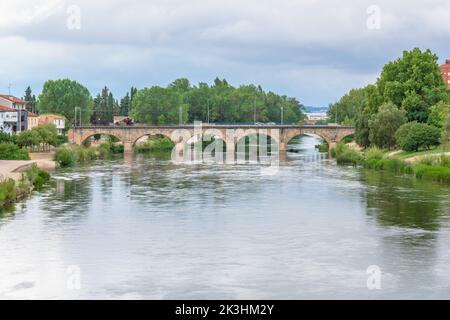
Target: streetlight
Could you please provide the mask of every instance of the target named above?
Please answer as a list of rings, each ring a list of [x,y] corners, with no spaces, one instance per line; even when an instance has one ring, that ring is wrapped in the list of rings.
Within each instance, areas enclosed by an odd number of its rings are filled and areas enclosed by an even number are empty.
[[[181,126],[182,122],[182,106],[179,106],[179,123]]]
[[[256,95],[254,98],[254,124],[256,124]]]
[[[283,126],[283,118],[284,114],[283,113],[284,109],[283,108],[285,107],[281,106],[281,123]]]
[[[209,125],[210,121],[210,110],[209,99],[207,99],[207,122]]]

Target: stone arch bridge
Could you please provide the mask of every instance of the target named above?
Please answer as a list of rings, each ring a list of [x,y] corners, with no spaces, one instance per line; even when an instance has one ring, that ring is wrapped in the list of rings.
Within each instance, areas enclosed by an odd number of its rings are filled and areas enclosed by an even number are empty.
[[[237,141],[244,136],[255,134],[264,134],[271,137],[278,145],[279,151],[285,151],[287,145],[291,139],[300,135],[307,134],[311,134],[318,135],[328,143],[331,149],[345,137],[354,133],[354,128],[349,126],[331,125],[251,125],[235,124],[229,125],[203,124],[201,125],[175,125],[153,126],[134,125],[128,126],[85,126],[75,127],[69,130],[68,135],[69,142],[81,145],[85,143],[87,139],[97,134],[111,135],[117,137],[124,145],[125,152],[130,152],[137,141],[144,136],[162,135],[167,137],[175,143],[180,142],[194,136],[202,134],[208,134],[222,137],[228,150],[234,150]]]

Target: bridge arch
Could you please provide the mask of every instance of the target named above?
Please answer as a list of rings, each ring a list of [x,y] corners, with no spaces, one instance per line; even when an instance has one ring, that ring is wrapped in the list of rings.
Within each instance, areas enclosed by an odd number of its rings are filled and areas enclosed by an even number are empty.
[[[96,135],[105,135],[112,136],[116,138],[122,143],[124,143],[124,141],[123,136],[122,138],[120,134],[113,134],[109,132],[105,131],[105,132],[85,133],[87,134],[82,135],[80,143],[82,146],[86,146],[87,140]]]
[[[151,133],[141,134],[143,135],[138,135],[132,138],[131,145],[133,147],[135,146],[138,141],[139,140],[145,137],[165,137],[169,139],[171,141],[175,143],[172,139],[172,138],[169,134],[161,132],[149,132]]]

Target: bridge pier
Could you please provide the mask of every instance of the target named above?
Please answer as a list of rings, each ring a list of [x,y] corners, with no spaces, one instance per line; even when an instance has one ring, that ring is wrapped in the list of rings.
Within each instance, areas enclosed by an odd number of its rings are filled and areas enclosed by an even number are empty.
[[[132,153],[133,151],[133,146],[131,142],[123,142],[124,148],[124,153]]]

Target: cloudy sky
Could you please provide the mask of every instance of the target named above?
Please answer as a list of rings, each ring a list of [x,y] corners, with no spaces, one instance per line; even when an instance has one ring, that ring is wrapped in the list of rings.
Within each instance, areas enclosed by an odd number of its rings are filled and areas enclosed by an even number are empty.
[[[234,85],[249,83],[261,84],[265,89],[296,97],[306,105],[325,106],[334,101],[351,88],[374,82],[384,63],[401,55],[402,50],[416,47],[429,48],[439,56],[441,63],[450,56],[450,0],[444,0],[342,0],[149,0],[145,1],[129,0],[0,0],[0,93],[7,93],[11,83],[11,94],[22,96],[26,86],[30,85],[35,93],[39,93],[46,79],[70,78],[79,81],[95,94],[105,85],[111,88],[116,97],[122,96],[132,85],[140,88],[153,85],[165,85],[180,77],[189,78],[193,83],[210,82],[216,77],[225,78]]]

